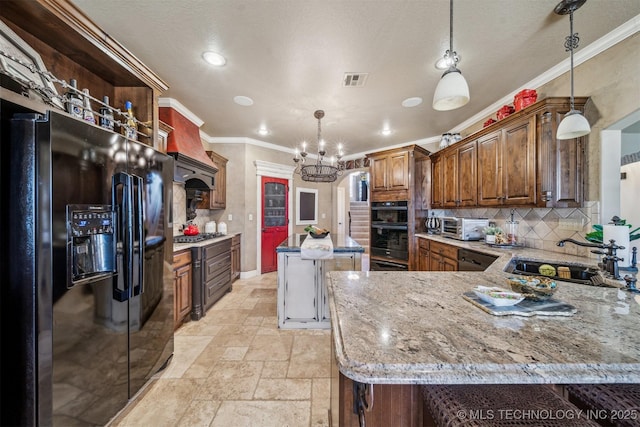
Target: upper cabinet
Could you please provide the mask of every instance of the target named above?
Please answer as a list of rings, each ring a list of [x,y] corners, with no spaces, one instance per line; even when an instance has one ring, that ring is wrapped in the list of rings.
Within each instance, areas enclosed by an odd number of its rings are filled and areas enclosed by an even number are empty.
[[[413,198],[413,192],[415,177],[416,160],[420,160],[428,156],[429,152],[418,146],[417,145],[388,150],[367,155],[370,161],[371,185],[371,197],[372,201],[390,201],[409,200]]]
[[[535,183],[536,175],[535,166],[536,162],[535,139],[535,116],[519,119],[499,130],[490,133],[478,139],[477,143],[478,155],[478,168],[477,179],[478,197],[477,204],[481,206],[522,205],[530,205],[535,203]]]
[[[490,206],[581,207],[583,200],[583,160],[586,137],[558,141],[555,137],[558,124],[570,107],[569,98],[547,98],[477,132],[455,144],[431,155],[431,208]],[[575,98],[575,109],[582,110],[588,98]]]
[[[476,176],[477,154],[477,146],[476,141],[469,141],[443,153],[442,159],[443,159],[442,171],[443,177],[443,207],[454,207],[475,206],[477,201],[477,185]]]
[[[228,161],[229,160],[212,151],[207,151],[207,153],[214,164],[218,171],[215,175],[215,188],[211,191],[210,198],[210,209],[226,209],[226,166]]]
[[[61,80],[68,82],[73,78],[77,80],[79,88],[88,88],[91,95],[98,99],[108,95],[112,106],[123,111],[126,100],[132,101],[134,116],[146,126],[139,127],[139,140],[158,149],[158,109],[157,98],[169,87],[158,76],[109,35],[102,30],[74,5],[69,0],[3,0],[0,9],[1,20],[8,26],[41,57],[48,71]],[[9,97],[21,103],[25,98],[18,94],[14,95],[8,91],[3,91],[3,97]],[[56,91],[61,95],[66,91],[60,84],[55,83]]]

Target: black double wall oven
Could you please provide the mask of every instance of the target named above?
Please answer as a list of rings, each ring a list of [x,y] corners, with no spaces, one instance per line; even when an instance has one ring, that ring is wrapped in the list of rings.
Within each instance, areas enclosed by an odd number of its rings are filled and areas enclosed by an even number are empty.
[[[371,202],[371,252],[370,269],[374,271],[399,270],[407,270],[409,257],[408,242],[408,201],[390,201],[386,202]]]

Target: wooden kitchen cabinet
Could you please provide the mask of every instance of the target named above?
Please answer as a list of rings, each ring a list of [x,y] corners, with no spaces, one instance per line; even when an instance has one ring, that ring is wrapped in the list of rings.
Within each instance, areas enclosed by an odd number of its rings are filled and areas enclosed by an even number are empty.
[[[478,157],[478,198],[477,202],[478,206],[530,205],[535,203],[535,186],[536,178],[535,161],[536,157],[535,130],[535,117],[529,117],[525,116],[497,131],[488,134],[478,139],[477,143]]]
[[[229,160],[212,151],[207,151],[207,154],[214,164],[218,171],[215,175],[215,188],[210,191],[209,200],[209,209],[226,209],[226,166],[228,161]]]
[[[429,271],[458,271],[458,247],[435,241],[430,241],[429,248]]]
[[[409,168],[410,152],[405,149],[393,150],[369,156],[370,160],[371,182],[371,193],[391,191],[397,193],[397,200],[406,200],[406,195],[409,189]],[[372,194],[372,200],[376,200]]]
[[[240,278],[241,270],[241,234],[237,234],[232,237],[231,248],[231,280],[232,282]]]
[[[559,123],[570,108],[569,98],[554,97],[541,100],[467,137],[461,141],[431,155],[431,208],[447,208],[489,206],[572,207],[581,207],[583,202],[584,152],[587,136],[566,140],[557,140],[555,136]],[[579,97],[575,99],[575,109],[583,111],[588,98]]]
[[[439,209],[444,207],[443,168],[443,164],[444,164],[442,156],[438,153],[431,154],[431,202],[430,204],[432,209]]]
[[[182,251],[174,253],[173,257],[174,285],[174,326],[176,330],[187,318],[190,314],[192,309],[192,278],[191,255],[190,248]]]
[[[430,271],[430,240],[423,238],[418,238],[418,271]]]
[[[371,202],[390,202],[407,201],[408,260],[383,258],[384,260],[404,264],[408,262],[409,269],[414,271],[417,267],[417,263],[415,233],[424,231],[424,223],[431,201],[430,191],[424,191],[425,186],[431,187],[430,181],[432,176],[431,169],[431,162],[428,151],[416,144],[403,147],[367,154],[366,156],[370,163]]]
[[[443,185],[442,189],[443,195],[443,207],[456,207],[475,206],[477,202],[477,178],[476,174],[477,160],[477,141],[469,141],[451,150],[447,150],[442,156],[443,166]]]
[[[159,139],[158,96],[169,87],[157,75],[108,34],[102,30],[74,5],[69,0],[2,0],[0,10],[2,21],[39,54],[48,71],[59,79],[68,81],[73,78],[77,79],[80,88],[87,88],[94,97],[100,99],[108,95],[112,106],[122,110],[127,100],[132,102],[135,117],[147,126],[139,126],[139,141],[161,150]],[[58,94],[62,94],[67,90],[59,84],[55,83]],[[14,93],[4,90],[3,97],[11,98]],[[26,99],[19,94],[15,94],[19,101]],[[96,112],[99,108],[97,104],[92,106]],[[115,120],[124,120],[121,116]]]

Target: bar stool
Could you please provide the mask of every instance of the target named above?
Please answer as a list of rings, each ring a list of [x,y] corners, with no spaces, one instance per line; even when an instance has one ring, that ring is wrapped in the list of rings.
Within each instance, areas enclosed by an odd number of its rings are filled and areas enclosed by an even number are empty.
[[[640,384],[575,384],[566,386],[570,401],[574,403],[579,407],[592,412],[591,419],[598,419],[601,425],[610,426],[640,426]]]
[[[536,384],[516,385],[501,385],[423,385],[424,403],[437,427],[482,426],[500,427],[504,426],[567,427],[573,426],[578,427],[599,426],[583,416],[578,408],[554,392],[549,386]],[[428,416],[425,412],[425,425]]]

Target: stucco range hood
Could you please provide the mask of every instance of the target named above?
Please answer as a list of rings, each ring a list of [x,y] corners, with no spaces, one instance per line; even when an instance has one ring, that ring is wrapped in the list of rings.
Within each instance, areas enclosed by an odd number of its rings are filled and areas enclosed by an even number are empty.
[[[159,119],[174,128],[168,136],[167,141],[167,153],[175,158],[174,181],[184,183],[187,188],[196,188],[206,190],[215,188],[215,175],[218,171],[206,153],[200,139],[199,126],[171,107],[159,107]]]

